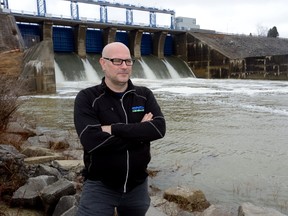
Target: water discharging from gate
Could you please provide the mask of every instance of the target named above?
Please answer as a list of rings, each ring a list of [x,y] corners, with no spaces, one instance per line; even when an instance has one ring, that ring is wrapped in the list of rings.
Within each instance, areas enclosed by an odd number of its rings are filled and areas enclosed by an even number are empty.
[[[88,54],[85,60],[81,59],[78,55],[70,53],[55,53],[55,60],[56,82],[71,81],[92,81],[94,82],[101,79],[104,75],[101,68],[99,61],[100,55],[96,54]],[[162,60],[156,57],[152,56],[143,56],[141,60],[136,60],[133,69],[132,78],[155,79],[173,79],[189,77],[196,77],[192,71],[184,61],[179,58],[175,57],[167,57]]]

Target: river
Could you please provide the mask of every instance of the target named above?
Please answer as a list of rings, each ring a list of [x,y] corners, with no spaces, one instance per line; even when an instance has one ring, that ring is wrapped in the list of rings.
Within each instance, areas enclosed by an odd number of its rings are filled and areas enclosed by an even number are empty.
[[[214,204],[225,204],[238,205],[244,202],[248,201],[260,206],[275,208],[283,213],[288,215],[288,135],[287,131],[288,125],[288,81],[218,80],[214,80],[190,78],[180,78],[163,80],[131,79],[135,84],[147,86],[152,89],[161,106],[167,122],[167,133],[165,137],[152,143],[150,168],[161,171],[150,181],[154,186],[164,190],[169,187],[174,187],[182,185],[202,190],[210,202]],[[68,130],[74,134],[73,117],[73,104],[75,96],[80,89],[90,86],[96,83],[82,81],[84,82],[63,82],[57,84],[57,93],[52,95],[41,95],[26,97],[27,101],[18,109],[30,122],[48,130]]]

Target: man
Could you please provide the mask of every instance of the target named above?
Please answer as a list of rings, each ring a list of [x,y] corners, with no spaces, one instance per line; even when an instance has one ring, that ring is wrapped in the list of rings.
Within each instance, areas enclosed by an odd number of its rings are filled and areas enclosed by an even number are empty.
[[[134,61],[131,57],[130,52],[127,46],[119,42],[114,42],[105,46],[102,52],[102,56],[99,61],[104,73],[104,77],[101,84],[80,91],[75,99],[74,116],[75,127],[84,149],[84,159],[85,169],[83,173],[85,179],[79,205],[78,216],[112,216],[116,207],[119,216],[144,216],[150,205],[150,198],[148,192],[148,185],[146,168],[151,159],[150,152],[150,142],[163,137],[166,131],[165,119],[157,102],[151,90],[145,87],[134,86],[131,81],[130,78]]]

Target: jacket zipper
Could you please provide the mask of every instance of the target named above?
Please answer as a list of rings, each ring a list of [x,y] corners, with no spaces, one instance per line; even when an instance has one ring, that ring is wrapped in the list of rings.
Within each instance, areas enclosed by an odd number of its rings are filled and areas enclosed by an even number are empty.
[[[126,154],[126,167],[127,165],[126,174],[125,181],[123,187],[123,192],[126,193],[127,191],[127,186],[129,171],[129,152],[127,149]],[[126,124],[128,123],[128,119],[126,111],[124,107],[123,100],[124,96],[128,93],[126,92],[122,97],[120,100],[121,106],[125,115],[125,120]]]

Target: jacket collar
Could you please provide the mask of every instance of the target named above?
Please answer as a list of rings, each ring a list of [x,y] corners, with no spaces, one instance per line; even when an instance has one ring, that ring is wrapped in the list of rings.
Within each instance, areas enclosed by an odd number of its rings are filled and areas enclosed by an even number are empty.
[[[103,77],[102,79],[101,86],[102,89],[104,93],[105,92],[112,94],[117,94],[108,87],[105,82],[105,77]],[[135,87],[130,78],[128,81],[128,87],[125,92],[133,90],[135,90]]]

